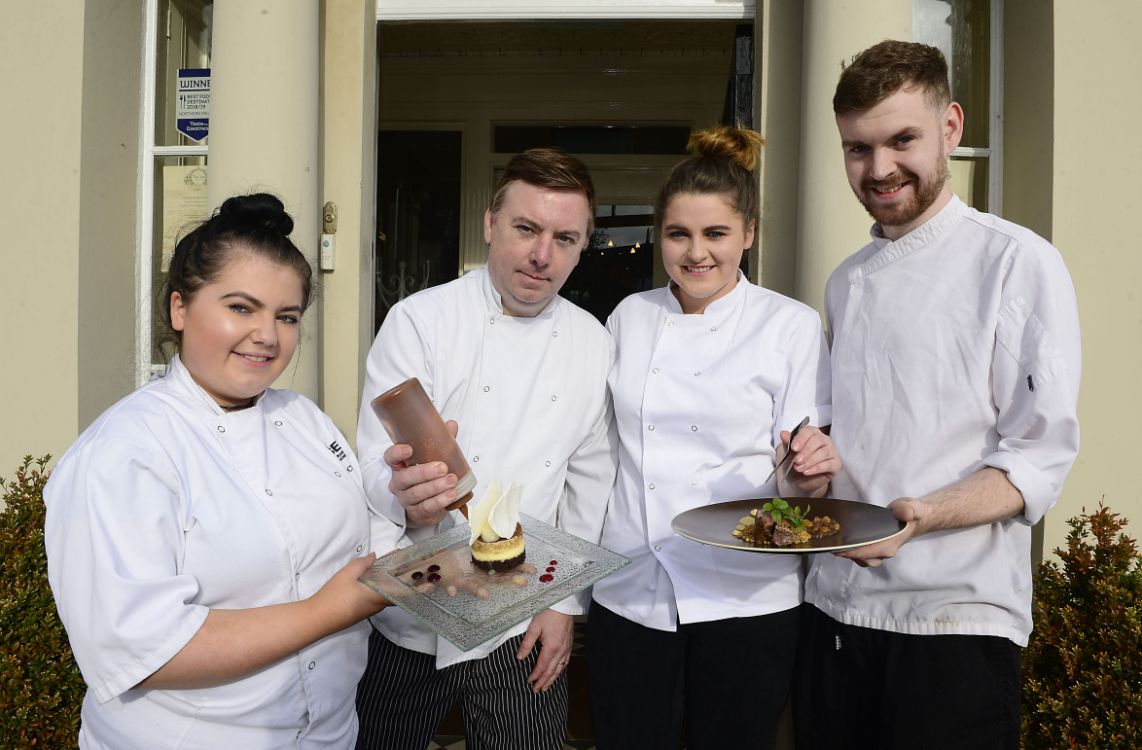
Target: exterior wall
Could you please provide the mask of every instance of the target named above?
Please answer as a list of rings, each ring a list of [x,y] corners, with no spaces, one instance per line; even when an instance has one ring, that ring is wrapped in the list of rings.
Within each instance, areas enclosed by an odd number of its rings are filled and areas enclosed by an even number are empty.
[[[324,409],[355,446],[356,421],[364,375],[364,360],[373,337],[373,287],[374,249],[376,106],[376,37],[375,6],[368,0],[327,0],[323,4],[324,21],[322,98],[322,155],[323,175],[322,200],[336,203],[338,211],[335,271],[321,273],[322,336],[321,401]]]
[[[320,232],[319,171],[319,2],[315,0],[263,0],[258,4],[234,0],[221,0],[215,4],[211,60],[212,77],[208,201],[210,211],[232,195],[262,190],[279,195],[295,222],[291,238],[315,267]],[[274,386],[298,391],[320,403],[321,306],[319,297],[303,317],[301,341],[293,360]]]
[[[0,278],[0,348],[7,362],[0,370],[0,396],[6,429],[0,435],[0,476],[9,476],[23,455],[62,454],[83,427],[133,386],[134,328],[134,275],[139,72],[143,17],[137,3],[124,1],[92,3],[85,11],[74,2],[48,1],[21,5],[0,29],[0,88],[12,106],[0,121],[0,140],[13,146],[5,154],[5,180],[0,181],[0,233],[5,237],[7,266]]]
[[[1065,544],[1066,520],[1084,507],[1092,511],[1103,498],[1112,509],[1129,517],[1134,536],[1142,526],[1142,490],[1131,468],[1139,461],[1135,431],[1142,420],[1142,400],[1137,395],[1138,372],[1142,369],[1142,317],[1138,279],[1142,277],[1142,230],[1138,222],[1140,204],[1137,169],[1142,160],[1142,144],[1136,128],[1142,119],[1142,97],[1138,96],[1137,72],[1142,68],[1142,56],[1136,41],[1142,33],[1142,5],[1134,0],[1106,0],[1094,4],[1054,1],[1054,47],[1040,52],[1052,57],[1054,73],[1051,238],[1065,256],[1076,287],[1083,330],[1084,365],[1080,404],[1083,448],[1059,504],[1048,517],[1045,542],[1048,551]]]
[[[866,243],[871,220],[853,196],[845,175],[839,139],[831,104],[841,64],[863,49],[886,38],[911,39],[911,0],[806,0],[804,7],[801,118],[802,123],[795,297],[823,311],[825,284],[829,275],[844,258]]]
[[[761,221],[758,234],[758,246],[760,257],[760,284],[788,296],[795,295],[798,246],[797,223],[802,131],[801,111],[803,46],[802,41],[803,12],[801,3],[764,2],[759,5],[755,23],[755,46],[759,60],[754,70],[759,104],[758,128],[767,141],[761,160]]]

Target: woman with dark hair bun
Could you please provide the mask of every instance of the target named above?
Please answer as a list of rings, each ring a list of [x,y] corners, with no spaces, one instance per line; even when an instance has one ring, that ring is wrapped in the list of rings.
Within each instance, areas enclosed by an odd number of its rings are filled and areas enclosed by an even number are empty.
[[[388,604],[357,580],[374,559],[358,462],[333,422],[303,395],[269,387],[284,372],[297,347],[301,318],[311,299],[311,268],[289,236],[294,224],[276,196],[260,194],[232,198],[176,245],[165,290],[164,315],[178,346],[167,373],[127,396],[96,420],[62,458],[46,486],[46,543],[50,582],[79,667],[88,686],[81,717],[79,747],[104,749],[201,748],[353,748],[356,735],[355,688],[365,664],[368,626],[363,620]]]
[[[721,502],[774,495],[821,496],[841,465],[829,437],[816,427],[804,427],[790,444],[790,430],[807,416],[814,426],[831,420],[829,359],[818,314],[803,304],[750,283],[739,270],[744,251],[752,245],[759,219],[757,165],[763,140],[759,134],[745,129],[719,128],[694,134],[689,145],[696,154],[674,167],[655,204],[655,235],[670,280],[667,287],[629,296],[614,311],[607,324],[616,342],[617,359],[609,377],[620,441],[618,477],[609,501],[601,544],[631,558],[630,565],[595,584],[589,618],[588,660],[595,736],[600,750],[678,748],[684,726],[687,750],[770,746],[790,687],[796,646],[802,574],[799,558],[788,555],[755,555],[698,544],[672,533],[671,519],[685,510]],[[771,482],[767,477],[790,449],[795,457]]]

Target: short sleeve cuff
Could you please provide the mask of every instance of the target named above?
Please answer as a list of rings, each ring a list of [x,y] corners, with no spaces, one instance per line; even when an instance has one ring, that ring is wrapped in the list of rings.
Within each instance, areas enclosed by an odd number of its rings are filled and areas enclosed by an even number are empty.
[[[100,703],[106,703],[133,688],[149,677],[178,654],[193,638],[202,626],[209,613],[209,608],[199,605],[194,605],[181,624],[162,645],[145,658],[103,679],[89,679],[85,678]]]

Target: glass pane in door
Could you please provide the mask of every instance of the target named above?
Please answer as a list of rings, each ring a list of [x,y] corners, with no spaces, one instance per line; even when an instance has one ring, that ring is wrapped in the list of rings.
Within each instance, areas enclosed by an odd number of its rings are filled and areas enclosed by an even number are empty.
[[[376,330],[389,309],[401,299],[419,290],[455,279],[459,269],[459,234],[461,167],[461,133],[453,131],[407,131],[381,130],[378,143],[378,186],[376,264]]]

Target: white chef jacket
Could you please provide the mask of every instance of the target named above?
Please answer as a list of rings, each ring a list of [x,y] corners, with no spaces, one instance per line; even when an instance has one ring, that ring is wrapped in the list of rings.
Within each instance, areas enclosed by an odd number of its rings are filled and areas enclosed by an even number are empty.
[[[450,283],[427,289],[393,305],[370,351],[358,429],[358,443],[367,494],[374,509],[374,534],[396,526],[402,534],[400,547],[466,521],[455,511],[435,528],[406,529],[404,510],[388,487],[392,475],[382,455],[392,443],[369,405],[379,394],[410,377],[417,377],[443,417],[459,423],[458,443],[478,481],[474,494],[477,500],[492,480],[523,484],[522,512],[591,542],[598,542],[607,499],[615,474],[615,445],[606,380],[614,348],[604,328],[588,313],[558,296],[535,318],[504,315],[501,300],[483,267]],[[389,639],[404,648],[437,655],[438,667],[484,656],[527,627],[528,621],[465,653],[395,606],[373,618],[374,625]],[[584,592],[551,607],[568,615],[585,612],[588,594]]]
[[[214,688],[166,690],[135,688],[191,641],[211,609],[242,609],[300,600],[312,595],[350,560],[367,553],[370,540],[367,505],[356,460],[334,423],[305,397],[289,391],[267,390],[252,408],[226,413],[196,384],[177,357],[166,374],[118,402],[85,431],[60,461],[45,487],[48,574],[60,614],[88,689],[82,709],[80,747],[118,750],[166,748],[353,748],[356,735],[355,690],[366,661],[368,626],[363,622],[323,639],[247,677]]]
[[[659,630],[674,631],[677,624],[768,614],[797,606],[801,600],[801,561],[795,556],[750,554],[699,544],[674,534],[670,520],[683,511],[715,503],[776,495],[776,479],[765,482],[773,467],[781,430],[792,430],[806,415],[815,426],[831,420],[829,357],[818,314],[808,306],[747,282],[741,274],[732,292],[710,304],[702,315],[685,314],[669,287],[629,296],[615,310],[607,323],[617,345],[617,359],[610,381],[620,440],[618,478],[609,504],[601,544],[632,559],[631,564],[594,585],[595,601],[634,622]]]
[[[872,243],[842,263],[826,284],[826,305],[833,342],[833,440],[845,466],[833,484],[834,495],[885,506],[900,496],[918,497],[947,486],[989,466],[1001,469],[1023,496],[1026,508],[1020,517],[984,526],[935,532],[912,539],[881,567],[862,569],[845,559],[816,555],[806,582],[806,599],[840,622],[901,633],[993,635],[1025,646],[1031,629],[1030,525],[1040,520],[1055,502],[1078,450],[1076,404],[1081,366],[1079,325],[1073,287],[1058,250],[1029,230],[970,208],[956,198],[928,222],[893,243],[874,232]]]

